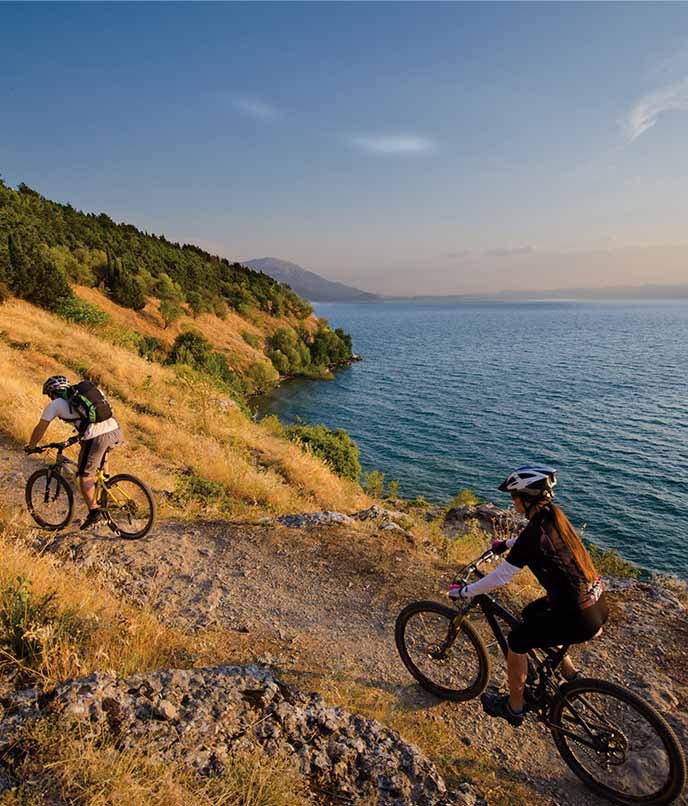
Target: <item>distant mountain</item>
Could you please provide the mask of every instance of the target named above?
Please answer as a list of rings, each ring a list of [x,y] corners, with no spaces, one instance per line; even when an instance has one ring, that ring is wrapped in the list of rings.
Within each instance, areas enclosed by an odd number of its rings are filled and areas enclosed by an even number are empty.
[[[637,286],[611,286],[595,288],[569,288],[549,290],[518,291],[508,290],[490,293],[478,294],[434,295],[418,295],[411,297],[402,297],[386,298],[390,301],[400,302],[445,303],[532,301],[567,301],[571,300],[584,301],[681,300],[688,299],[688,284],[668,285],[646,284]]]
[[[381,296],[350,287],[338,282],[330,281],[298,265],[288,261],[271,257],[265,257],[246,261],[242,261],[242,265],[264,273],[280,282],[288,284],[296,294],[311,301],[320,302],[373,302],[382,300]]]

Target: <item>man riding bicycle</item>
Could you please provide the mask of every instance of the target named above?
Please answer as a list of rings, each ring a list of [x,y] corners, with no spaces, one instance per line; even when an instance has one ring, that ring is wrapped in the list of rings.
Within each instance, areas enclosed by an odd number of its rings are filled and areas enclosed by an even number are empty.
[[[53,419],[58,418],[73,425],[79,434],[80,447],[78,470],[81,491],[89,511],[80,528],[85,529],[96,524],[104,518],[96,500],[95,489],[96,476],[101,466],[107,474],[107,455],[109,450],[122,444],[124,440],[119,424],[113,415],[107,400],[92,382],[85,380],[73,386],[65,376],[58,375],[47,378],[41,391],[52,400],[45,408],[24,449],[27,453],[32,452],[41,440]]]
[[[489,592],[507,583],[521,570],[527,566],[546,590],[546,596],[531,603],[522,612],[523,623],[512,630],[508,638],[509,649],[507,659],[509,694],[483,694],[482,699],[484,710],[490,715],[504,718],[516,727],[523,722],[524,692],[528,669],[528,651],[536,647],[543,648],[585,642],[595,635],[608,618],[608,612],[602,582],[585,547],[562,510],[552,503],[556,482],[555,469],[537,465],[525,465],[513,471],[499,487],[501,491],[510,493],[517,511],[527,516],[529,522],[518,537],[493,543],[492,549],[496,553],[510,552],[499,568],[470,585],[451,585],[448,594],[453,599],[469,599]],[[567,655],[561,666],[565,679],[573,679],[577,673]]]

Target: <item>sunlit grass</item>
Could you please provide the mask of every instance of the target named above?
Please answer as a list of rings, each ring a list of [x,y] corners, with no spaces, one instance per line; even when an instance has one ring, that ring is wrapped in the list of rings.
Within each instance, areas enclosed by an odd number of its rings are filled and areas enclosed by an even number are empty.
[[[75,379],[86,374],[106,391],[125,433],[126,443],[113,454],[113,470],[123,467],[145,479],[155,490],[174,490],[177,470],[189,467],[197,475],[225,485],[228,496],[236,501],[235,512],[278,513],[326,508],[352,511],[365,505],[368,500],[357,485],[336,476],[323,463],[280,436],[273,428],[253,422],[230,400],[208,384],[201,387],[181,381],[171,368],[148,362],[124,347],[115,345],[81,327],[72,325],[28,304],[14,300],[0,307],[0,330],[7,334],[0,342],[0,369],[6,381],[0,388],[0,428],[20,444],[25,443],[48,400],[40,394],[43,381],[49,374],[65,374]],[[69,435],[70,427],[55,422],[48,434],[50,441]],[[9,345],[9,340],[29,344],[20,351]]]

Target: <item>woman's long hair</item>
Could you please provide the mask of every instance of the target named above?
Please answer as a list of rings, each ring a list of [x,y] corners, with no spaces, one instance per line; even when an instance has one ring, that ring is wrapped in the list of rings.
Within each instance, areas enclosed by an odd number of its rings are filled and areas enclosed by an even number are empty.
[[[543,496],[526,512],[529,519],[538,511],[548,505],[552,515],[552,527],[556,534],[550,536],[553,538],[558,537],[560,542],[564,544],[573,557],[579,569],[588,582],[593,582],[599,577],[587,550],[567,517],[560,507],[550,502],[552,497]]]

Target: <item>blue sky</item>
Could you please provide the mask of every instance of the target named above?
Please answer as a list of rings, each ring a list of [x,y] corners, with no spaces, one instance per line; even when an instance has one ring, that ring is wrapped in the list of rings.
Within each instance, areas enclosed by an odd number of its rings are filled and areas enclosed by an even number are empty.
[[[23,180],[47,196],[204,247],[236,259],[273,255],[294,261],[329,277],[386,292],[450,292],[591,284],[688,281],[688,4],[442,4],[426,3],[62,4],[4,4],[0,4],[0,172],[11,185]]]

